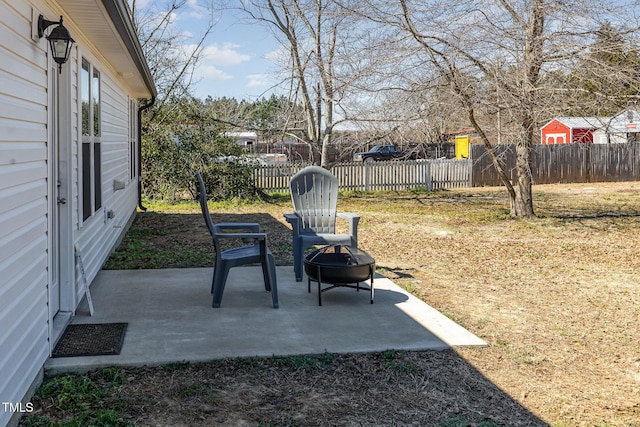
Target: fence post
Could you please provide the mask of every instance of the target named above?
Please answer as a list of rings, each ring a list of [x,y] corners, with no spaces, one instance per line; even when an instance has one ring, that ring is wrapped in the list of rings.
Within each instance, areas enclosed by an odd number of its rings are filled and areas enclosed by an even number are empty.
[[[363,160],[364,172],[364,191],[369,191],[370,186],[371,170],[371,169],[373,162],[364,162]]]

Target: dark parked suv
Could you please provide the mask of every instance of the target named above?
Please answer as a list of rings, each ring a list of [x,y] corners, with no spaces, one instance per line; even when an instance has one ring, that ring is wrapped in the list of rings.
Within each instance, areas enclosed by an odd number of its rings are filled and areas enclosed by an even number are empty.
[[[354,155],[354,161],[377,161],[388,160],[405,157],[407,154],[399,150],[395,146],[391,145],[379,145],[372,147],[369,151],[356,153]]]

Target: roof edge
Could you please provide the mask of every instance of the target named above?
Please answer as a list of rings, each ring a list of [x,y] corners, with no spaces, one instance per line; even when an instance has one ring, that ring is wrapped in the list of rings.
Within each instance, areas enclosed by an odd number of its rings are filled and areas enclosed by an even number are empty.
[[[102,0],[102,2],[125,45],[144,81],[152,97],[157,97],[157,90],[150,70],[132,22],[128,6],[125,0]]]

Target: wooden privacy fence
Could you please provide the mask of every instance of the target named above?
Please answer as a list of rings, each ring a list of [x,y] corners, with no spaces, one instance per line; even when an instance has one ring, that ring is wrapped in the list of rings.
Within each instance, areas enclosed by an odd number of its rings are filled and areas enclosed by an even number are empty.
[[[356,190],[367,191],[390,190],[404,190],[416,188],[423,188],[428,190],[454,188],[471,187],[471,160],[440,159],[442,160],[424,160],[390,161],[366,163],[358,162],[340,163],[333,166],[331,171],[338,179],[341,190]],[[262,166],[255,171],[255,182],[257,187],[266,191],[288,191],[290,177],[307,165],[301,164],[292,164]]]
[[[574,183],[632,181],[640,180],[640,143],[621,143],[619,144],[572,144],[550,145],[533,145],[531,155],[531,168],[533,184]],[[470,156],[473,162],[471,179],[474,187],[481,186],[495,186],[502,185],[484,145],[473,144],[470,150]],[[515,144],[504,144],[493,147],[511,180],[515,180]]]

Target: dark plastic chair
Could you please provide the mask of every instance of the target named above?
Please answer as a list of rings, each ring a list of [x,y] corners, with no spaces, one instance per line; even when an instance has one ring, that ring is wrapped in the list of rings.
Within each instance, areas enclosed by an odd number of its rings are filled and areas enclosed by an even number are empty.
[[[357,247],[357,229],[360,216],[352,213],[340,213],[336,212],[338,191],[338,179],[324,168],[317,166],[308,166],[297,173],[291,178],[290,189],[294,210],[294,214],[285,214],[285,219],[292,225],[292,237],[294,260],[294,269],[296,281],[302,281],[304,254],[307,248],[317,245],[334,245],[339,244]],[[349,222],[349,234],[335,234],[336,217],[346,218]]]
[[[259,223],[222,223],[214,224],[210,216],[207,201],[205,186],[200,173],[196,171],[199,187],[200,195],[199,199],[203,216],[213,240],[216,256],[211,292],[213,293],[212,307],[216,308],[220,307],[222,298],[228,275],[230,269],[237,266],[260,263],[262,267],[265,289],[271,292],[273,307],[278,308],[276,269],[274,256],[268,248],[266,241],[266,234],[259,232]],[[237,239],[250,244],[226,250],[222,250],[220,239]]]

